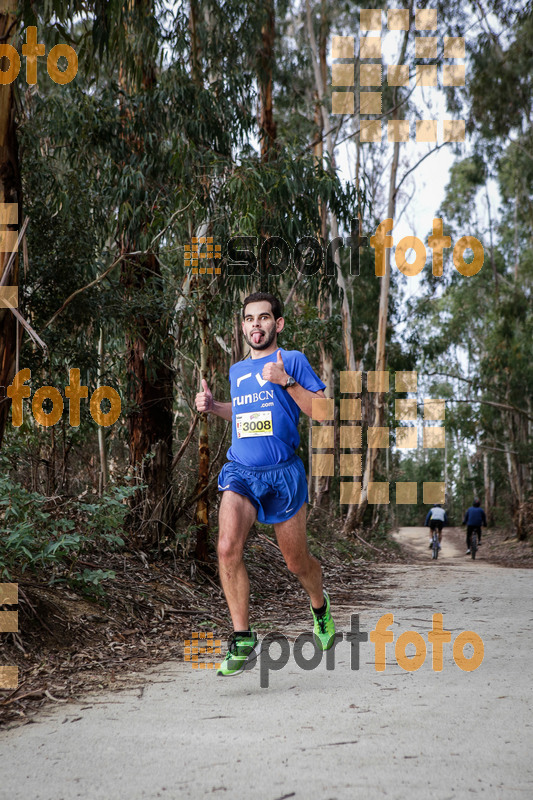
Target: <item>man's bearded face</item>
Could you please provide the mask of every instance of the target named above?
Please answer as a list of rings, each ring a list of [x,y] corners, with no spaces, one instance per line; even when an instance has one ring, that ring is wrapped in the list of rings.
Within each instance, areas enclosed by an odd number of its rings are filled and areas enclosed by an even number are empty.
[[[253,350],[260,351],[269,348],[277,335],[276,321],[271,310],[270,302],[266,301],[260,301],[262,302],[250,303],[246,306],[245,316],[243,324],[243,334],[246,342]]]

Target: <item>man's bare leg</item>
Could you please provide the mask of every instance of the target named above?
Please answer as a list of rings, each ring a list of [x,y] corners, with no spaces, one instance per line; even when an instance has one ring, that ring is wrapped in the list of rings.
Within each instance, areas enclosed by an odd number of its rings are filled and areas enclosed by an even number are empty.
[[[219,512],[219,530],[218,549],[219,569],[220,579],[232,619],[234,630],[239,631],[249,630],[249,578],[243,560],[243,551],[245,542],[251,527],[256,518],[256,510],[252,503],[245,497],[234,492],[227,490],[223,492]]]
[[[307,544],[306,529],[307,505],[305,502],[298,513],[289,520],[275,524],[274,527],[278,543],[289,570],[297,576],[301,584],[308,594],[313,608],[318,609],[323,606],[324,600],[322,577],[322,571],[319,561],[309,553]]]

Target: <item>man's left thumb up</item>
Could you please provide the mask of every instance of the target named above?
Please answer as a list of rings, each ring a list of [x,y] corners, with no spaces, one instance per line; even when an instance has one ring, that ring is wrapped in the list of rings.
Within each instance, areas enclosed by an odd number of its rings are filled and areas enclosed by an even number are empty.
[[[283,361],[281,353],[281,350],[278,350],[277,355],[277,363],[281,365],[283,365]]]

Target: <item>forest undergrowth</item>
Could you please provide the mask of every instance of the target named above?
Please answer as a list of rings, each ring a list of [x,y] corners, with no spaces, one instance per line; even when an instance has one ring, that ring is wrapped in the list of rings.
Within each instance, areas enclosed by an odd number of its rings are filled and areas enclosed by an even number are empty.
[[[0,702],[0,723],[27,722],[38,709],[49,702],[63,703],[91,690],[118,688],[129,683],[133,672],[173,659],[183,660],[183,644],[193,631],[210,631],[224,641],[231,631],[230,619],[219,583],[215,549],[216,515],[210,537],[209,561],[203,563],[190,558],[195,528],[183,529],[173,542],[160,543],[159,552],[144,552],[118,523],[124,523],[128,507],[110,497],[102,504],[115,512],[111,533],[109,524],[91,537],[83,536],[83,504],[70,504],[70,522],[65,516],[66,510],[58,501],[32,507],[34,519],[18,526],[8,512],[7,522],[23,541],[8,571],[6,553],[0,554],[4,582],[18,583],[19,633],[3,634],[2,663],[19,666],[19,688],[4,695]],[[379,563],[403,560],[398,547],[382,528],[366,533],[368,545],[357,539],[344,539],[339,522],[323,509],[314,509],[308,526],[310,551],[322,562],[325,584],[337,605],[372,599],[380,583]],[[251,582],[251,616],[259,633],[281,630],[309,619],[308,601],[296,578],[288,572],[271,526],[257,524],[252,527],[244,555]],[[40,539],[52,544],[44,553]],[[33,499],[27,495],[18,498],[20,503]],[[9,509],[13,511],[14,496],[11,492]],[[7,524],[5,503],[2,523]],[[94,511],[92,502],[85,503]]]
[[[19,548],[17,568],[6,569],[6,553],[1,554],[2,580],[19,584],[19,633],[3,634],[2,663],[19,666],[19,686],[0,700],[0,724],[25,724],[46,704],[66,703],[91,691],[118,689],[135,684],[141,671],[169,660],[184,660],[184,642],[194,631],[210,633],[224,642],[231,630],[230,616],[219,584],[215,549],[217,516],[213,513],[208,562],[191,559],[195,527],[184,528],[174,540],[160,543],[159,551],[145,552],[127,532],[127,506],[111,495],[95,503],[85,497],[85,516],[82,503],[70,503],[70,520],[65,515],[67,510],[57,501],[31,508],[36,519],[18,527],[12,517],[17,498],[11,491],[8,518],[12,533],[18,530],[26,550],[25,570],[21,568],[23,550]],[[392,537],[384,522],[354,538],[343,537],[341,523],[326,510],[311,506],[308,526],[309,548],[323,565],[324,581],[337,607],[376,599],[387,573],[379,569],[382,564],[408,561]],[[288,572],[271,526],[254,524],[244,554],[251,581],[251,616],[260,635],[309,622],[308,601],[296,578]],[[533,568],[533,550],[529,542],[518,542],[506,528],[491,528],[485,538],[484,556],[495,565]],[[93,523],[87,527],[87,507],[101,520],[108,520],[96,534]],[[40,537],[51,545],[44,556],[34,523],[40,524]],[[85,530],[93,536],[81,535],[85,519]],[[30,500],[23,493],[17,502]],[[2,522],[6,525],[6,502]]]

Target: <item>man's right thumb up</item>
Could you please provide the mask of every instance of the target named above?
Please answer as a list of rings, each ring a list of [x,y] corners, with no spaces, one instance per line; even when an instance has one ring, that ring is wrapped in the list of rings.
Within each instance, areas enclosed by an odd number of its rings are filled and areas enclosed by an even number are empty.
[[[209,393],[210,393],[207,382],[205,379],[202,379],[202,387],[204,392]]]

